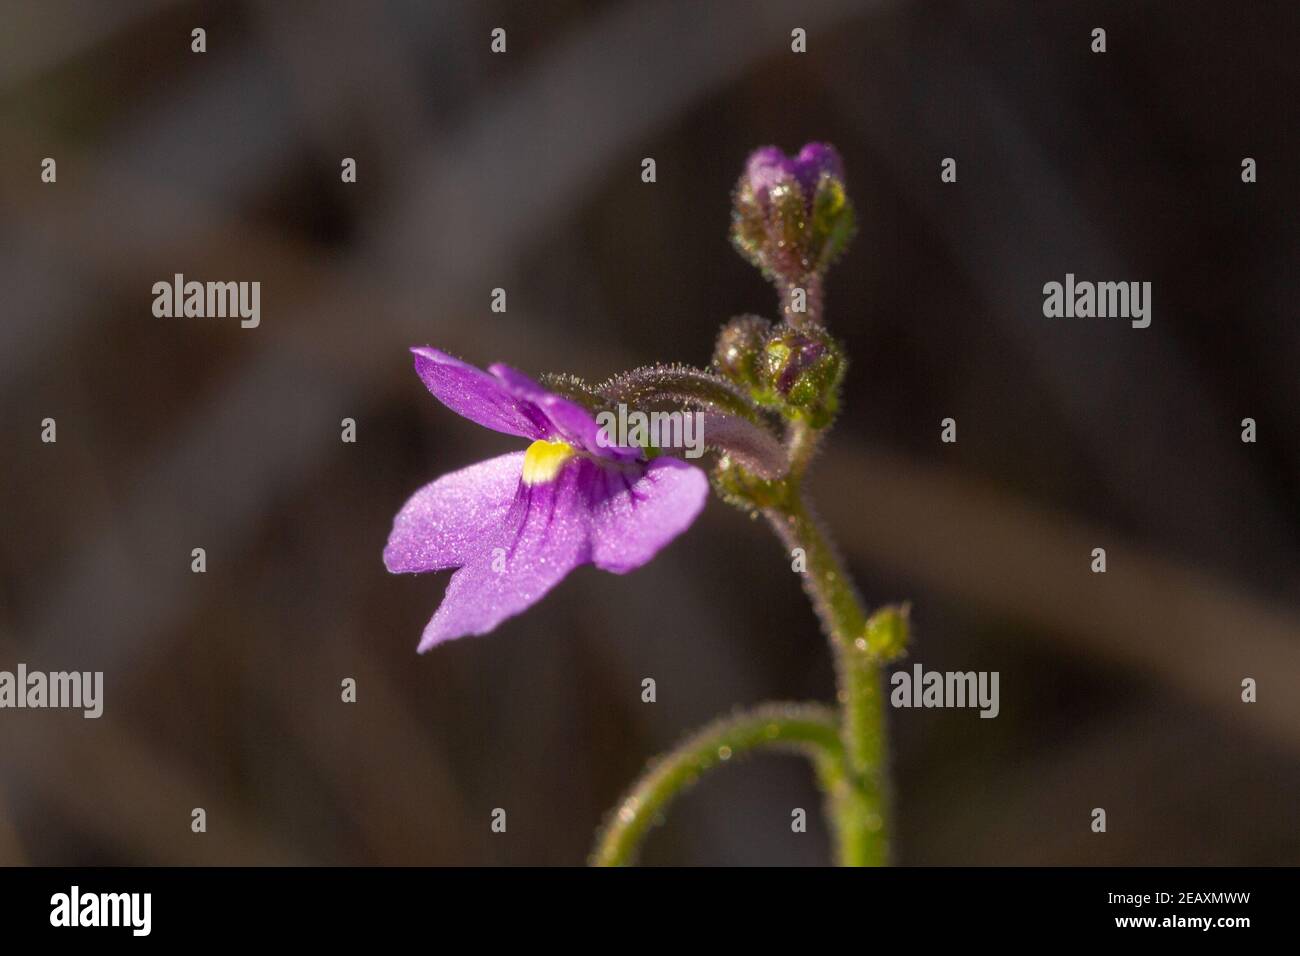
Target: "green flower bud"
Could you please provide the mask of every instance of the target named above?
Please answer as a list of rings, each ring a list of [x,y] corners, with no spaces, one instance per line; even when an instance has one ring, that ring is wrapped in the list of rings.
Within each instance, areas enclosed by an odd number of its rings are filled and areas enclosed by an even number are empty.
[[[878,660],[885,662],[900,658],[905,652],[910,638],[910,604],[884,606],[873,613],[866,624],[863,637],[857,640],[858,648],[866,651]]]
[[[838,390],[846,368],[843,352],[833,338],[820,329],[798,329],[783,323],[774,330],[764,348],[763,385],[780,397],[787,410],[802,414],[816,427],[825,427],[833,418],[838,406]]]
[[[825,271],[844,253],[856,232],[856,219],[853,207],[847,196],[842,180],[823,173],[814,196],[811,229],[811,256],[818,271]]]
[[[721,329],[716,342],[713,359],[714,368],[732,382],[753,389],[761,384],[760,365],[764,344],[771,330],[771,323],[756,315],[745,315],[734,318]]]

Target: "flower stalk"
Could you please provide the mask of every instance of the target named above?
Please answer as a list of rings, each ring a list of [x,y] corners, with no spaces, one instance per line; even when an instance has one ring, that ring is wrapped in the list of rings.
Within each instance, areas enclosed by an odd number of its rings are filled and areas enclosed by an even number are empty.
[[[788,550],[801,549],[807,563],[803,579],[804,587],[835,655],[839,710],[839,732],[845,756],[844,792],[832,796],[831,815],[836,828],[838,861],[845,866],[874,866],[888,863],[888,786],[885,739],[885,702],[880,665],[882,657],[868,644],[869,621],[858,594],[828,536],[796,490],[783,504],[765,509],[765,516]]]
[[[648,831],[660,821],[670,801],[697,781],[703,772],[755,750],[768,749],[804,754],[812,761],[823,789],[832,803],[836,793],[845,793],[843,748],[833,712],[820,704],[766,704],[718,720],[692,735],[657,760],[621,800],[602,831],[590,862],[596,866],[625,866],[634,863],[642,841]]]
[[[800,481],[818,444],[819,434],[799,420],[790,427],[789,447],[791,463],[787,492],[763,509],[763,514],[789,553],[801,552],[806,563],[802,584],[835,656],[837,693],[840,711],[840,736],[845,755],[845,792],[831,800],[832,818],[835,823],[839,861],[844,866],[880,866],[888,862],[889,850],[887,826],[889,790],[885,746],[885,697],[880,671],[881,662],[893,654],[868,641],[868,633],[881,630],[881,621],[897,617],[898,611],[889,607],[869,619],[843,561],[828,535],[803,498]]]
[[[806,275],[795,281],[783,283],[780,288],[782,318],[794,328],[822,326],[824,293],[822,276],[814,272]]]

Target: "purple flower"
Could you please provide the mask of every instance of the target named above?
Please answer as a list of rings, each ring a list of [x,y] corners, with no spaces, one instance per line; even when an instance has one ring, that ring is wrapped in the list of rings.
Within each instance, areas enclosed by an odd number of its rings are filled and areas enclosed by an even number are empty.
[[[775,187],[792,180],[798,183],[806,206],[810,209],[821,174],[826,173],[839,180],[844,178],[843,166],[837,151],[830,144],[813,142],[805,145],[795,157],[786,156],[779,148],[772,146],[760,148],[752,153],[747,162],[743,183],[749,186],[762,206],[766,209],[771,191]]]
[[[416,371],[432,394],[456,413],[490,429],[533,440],[526,451],[510,453],[448,474],[417,491],[398,513],[383,556],[388,571],[417,573],[456,567],[442,603],[426,627],[418,648],[420,652],[459,636],[485,633],[537,602],[573,569],[587,562],[620,575],[643,565],[694,522],[708,495],[708,481],[703,471],[677,458],[660,457],[647,461],[641,449],[605,446],[594,418],[585,407],[547,390],[515,369],[496,363],[485,372],[433,348],[414,348]]]

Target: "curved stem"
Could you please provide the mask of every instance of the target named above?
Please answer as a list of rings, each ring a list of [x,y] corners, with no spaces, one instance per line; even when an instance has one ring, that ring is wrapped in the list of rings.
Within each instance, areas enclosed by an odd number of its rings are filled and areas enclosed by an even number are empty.
[[[748,397],[738,386],[711,372],[680,365],[658,365],[642,367],[620,375],[597,387],[598,394],[607,401],[620,402],[642,406],[655,401],[666,401],[686,403],[705,409],[711,409],[742,417],[758,425],[764,425],[763,417]]]
[[[885,743],[885,699],[879,660],[867,644],[867,614],[835,548],[793,484],[787,496],[763,512],[788,549],[801,548],[806,560],[803,584],[835,653],[841,717],[840,732],[846,758],[849,790],[831,802],[837,831],[840,862],[845,865],[882,865],[889,861],[886,822],[888,797]]]
[[[612,812],[590,860],[596,866],[621,866],[633,863],[645,834],[657,823],[673,798],[695,783],[701,773],[744,753],[759,748],[785,749],[809,756],[832,805],[846,796],[844,752],[832,710],[817,704],[767,704],[717,720],[694,734],[654,762]]]
[[[633,405],[638,412],[663,402],[687,406],[696,411],[696,436],[709,448],[731,456],[744,467],[764,480],[776,480],[786,473],[788,463],[786,454],[769,422],[740,387],[713,372],[680,365],[659,365],[639,368],[616,377],[598,387],[594,392],[606,402]]]
[[[801,421],[796,421],[788,427],[785,444],[792,484],[797,483],[809,466],[817,450],[821,436],[819,432]],[[798,498],[796,487],[790,497]]]

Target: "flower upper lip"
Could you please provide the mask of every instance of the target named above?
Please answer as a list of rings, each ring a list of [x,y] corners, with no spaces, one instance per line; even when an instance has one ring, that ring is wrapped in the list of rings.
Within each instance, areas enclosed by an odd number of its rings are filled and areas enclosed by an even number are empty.
[[[461,416],[491,429],[525,438],[563,441],[595,457],[617,460],[629,460],[643,457],[643,449],[605,444],[599,440],[600,429],[593,415],[583,406],[548,390],[527,375],[505,364],[494,363],[485,371],[429,346],[412,348],[418,374],[435,397]]]

